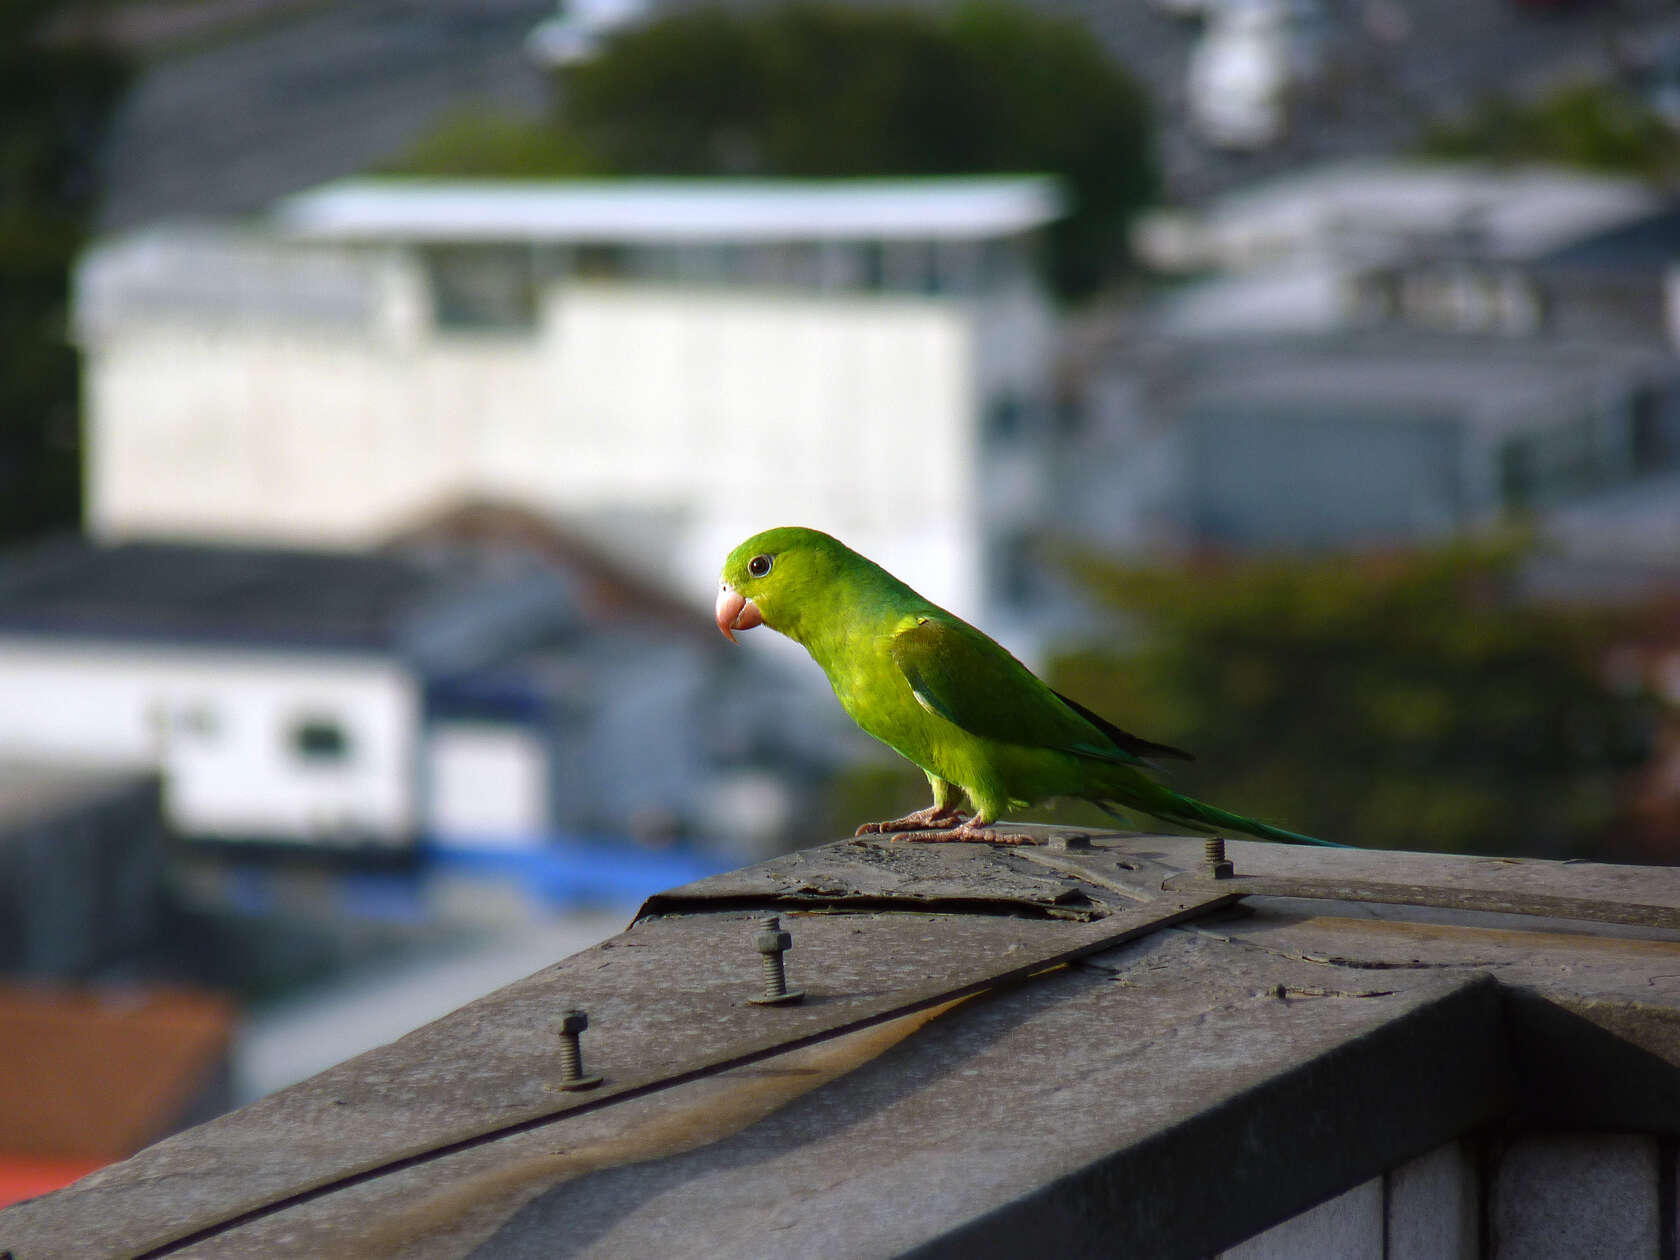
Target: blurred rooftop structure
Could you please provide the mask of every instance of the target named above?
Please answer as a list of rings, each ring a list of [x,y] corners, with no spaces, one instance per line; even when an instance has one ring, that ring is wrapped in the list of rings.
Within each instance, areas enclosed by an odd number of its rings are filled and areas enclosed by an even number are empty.
[[[705,599],[721,555],[770,520],[797,520],[835,533],[967,615],[1006,603],[992,572],[995,553],[1046,508],[1038,449],[1017,438],[1051,412],[1056,318],[1035,263],[1042,232],[1062,211],[1057,184],[1041,175],[863,180],[475,181],[358,180],[284,200],[262,221],[165,224],[96,242],[77,268],[74,321],[84,354],[88,464],[86,526],[98,538],[211,539],[344,548],[371,548],[461,501],[498,501],[553,519],[652,580]],[[913,521],[883,512],[905,467],[917,467],[923,507]]]
[[[0,634],[79,638],[399,652],[428,667],[459,671],[517,641],[531,641],[580,619],[577,595],[558,571],[532,566],[511,573],[462,561],[433,561],[407,554],[331,552],[265,547],[136,541],[105,546],[67,537],[0,556]]]
[[[10,982],[0,985],[0,1023],[8,1033],[0,1047],[0,1203],[44,1192],[127,1156],[163,1136],[221,1113],[228,1106],[229,1050],[235,1020],[231,1003],[217,995],[191,989],[127,985],[87,989]]]
[[[1666,529],[1668,491],[1680,462],[1680,361],[1657,338],[1636,342],[1482,336],[1381,328],[1305,335],[1160,337],[1114,345],[1092,359],[1084,433],[1064,469],[1069,519],[1112,547],[1140,555],[1208,547],[1247,550],[1418,546],[1526,518],[1569,555],[1659,565],[1650,576],[1664,580],[1680,555],[1680,536]]]
[[[1486,1260],[1660,1260],[1675,1248],[1675,1149],[1680,1134],[1679,875],[1674,869],[1229,844],[1222,869],[1200,839],[1037,829],[1041,844],[1010,849],[849,839],[654,896],[624,933],[494,993],[400,1040],[148,1150],[64,1191],[0,1212],[0,1243],[19,1260],[225,1254],[397,1254],[416,1257],[661,1254],[1006,1256],[1052,1246],[1057,1254],[1236,1260],[1478,1256]],[[771,914],[793,940],[783,966],[802,1001],[767,1005],[757,940]],[[570,1069],[555,1034],[565,1011],[582,1043]]]
[[[1066,212],[1056,182],[1049,177],[804,181],[782,180],[585,180],[531,183],[429,179],[351,179],[283,200],[272,211],[276,228],[301,239],[382,243],[491,241],[539,243],[609,241],[625,243],[843,241],[920,239],[981,240],[1015,236],[1045,227]]]
[[[1470,163],[1363,156],[1311,166],[1227,193],[1194,210],[1166,209],[1148,214],[1134,229],[1134,244],[1145,262],[1164,271],[1237,270],[1323,255],[1344,256],[1353,261],[1382,261],[1395,255],[1438,247],[1471,248],[1492,258],[1530,259],[1610,228],[1624,228],[1664,207],[1664,199],[1645,182],[1632,178],[1545,167],[1504,168]]]
[[[0,754],[56,768],[47,773],[160,772],[169,824],[189,840],[378,856],[526,863],[539,896],[645,888],[652,872],[716,868],[717,856],[673,848],[663,856],[631,842],[750,846],[783,816],[796,779],[835,756],[821,726],[769,705],[720,723],[699,720],[715,688],[755,676],[756,662],[726,657],[704,614],[650,589],[531,515],[474,504],[411,526],[399,548],[367,553],[181,543],[60,540],[0,556]],[[760,783],[760,809],[725,810],[718,801],[746,781]],[[561,841],[596,846],[570,858],[556,850]]]
[[[1069,337],[1068,373],[1086,401],[1082,434],[1065,455],[1061,475],[1085,537],[1137,554],[1204,547],[1246,549],[1411,546],[1522,519],[1579,562],[1637,561],[1660,583],[1680,556],[1664,493],[1680,461],[1680,245],[1672,202],[1635,181],[1559,170],[1502,170],[1473,165],[1366,159],[1288,175],[1190,211],[1163,211],[1139,226],[1139,249],[1178,279],[1147,309],[1105,327],[1094,319]]]

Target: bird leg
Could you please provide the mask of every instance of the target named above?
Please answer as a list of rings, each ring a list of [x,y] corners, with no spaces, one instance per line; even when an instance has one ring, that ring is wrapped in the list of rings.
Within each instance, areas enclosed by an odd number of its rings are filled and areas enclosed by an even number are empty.
[[[863,824],[855,831],[854,836],[949,829],[965,822],[968,816],[951,804],[936,804],[896,819]]]
[[[915,842],[963,842],[999,845],[1037,845],[1041,840],[1028,834],[994,830],[985,819],[977,814],[975,817],[941,829],[904,830],[894,835],[894,839]]]

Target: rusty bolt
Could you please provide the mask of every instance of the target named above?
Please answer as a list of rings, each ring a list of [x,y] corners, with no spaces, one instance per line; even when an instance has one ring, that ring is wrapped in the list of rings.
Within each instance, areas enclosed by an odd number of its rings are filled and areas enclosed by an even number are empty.
[[[586,1011],[571,1008],[550,1021],[550,1027],[559,1036],[562,1077],[558,1088],[567,1091],[589,1089],[600,1084],[603,1078],[599,1075],[585,1076],[582,1070],[580,1035],[589,1026]]]
[[[787,987],[783,955],[791,946],[791,935],[780,927],[778,916],[766,916],[759,921],[760,930],[755,939],[755,947],[761,956],[764,981],[764,996],[748,1000],[754,1005],[779,1005],[795,1003],[802,999],[804,990],[791,990]]]
[[[1230,878],[1234,872],[1234,865],[1225,855],[1224,837],[1215,835],[1204,838],[1204,861],[1207,873],[1213,880]]]

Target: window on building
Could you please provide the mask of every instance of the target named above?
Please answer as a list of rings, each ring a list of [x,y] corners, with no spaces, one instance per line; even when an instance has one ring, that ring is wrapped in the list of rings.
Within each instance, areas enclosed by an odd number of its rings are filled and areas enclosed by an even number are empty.
[[[1629,459],[1633,473],[1643,473],[1670,466],[1674,462],[1675,452],[1671,449],[1670,434],[1665,431],[1660,397],[1657,390],[1649,385],[1642,385],[1634,391],[1628,402],[1628,437]]]
[[[1068,440],[1076,439],[1084,435],[1089,427],[1088,399],[1071,391],[1064,391],[1056,399],[1050,411],[1056,435],[1059,439]]]
[[[350,752],[350,740],[342,724],[335,719],[324,717],[309,717],[297,721],[290,730],[290,743],[294,754],[301,760],[315,764],[337,763],[348,759]]]
[[[533,252],[525,246],[476,245],[430,247],[424,255],[436,327],[451,330],[517,330],[533,328],[536,322],[537,290]]]
[[[1501,498],[1506,511],[1520,511],[1532,505],[1536,489],[1533,452],[1527,443],[1521,439],[1506,440],[1499,451],[1499,473]]]
[[[993,398],[987,406],[985,421],[985,434],[991,441],[1000,444],[1009,444],[1021,438],[1024,434],[1026,421],[1026,406],[1022,398],[1012,393],[1003,393]]]
[[[203,739],[213,738],[218,734],[220,725],[216,712],[207,704],[201,703],[180,706],[174,713],[174,725],[177,732]]]
[[[1032,602],[1039,588],[1036,550],[1030,538],[1024,532],[1013,531],[995,540],[991,575],[992,597],[999,605],[1015,609],[1024,609]]]
[[[621,279],[631,268],[627,250],[625,246],[603,243],[592,243],[578,246],[572,256],[572,266],[577,277],[586,280]]]
[[[889,240],[881,243],[881,288],[886,291],[900,293],[929,293],[937,291],[937,275],[934,265],[933,244],[930,240]]]

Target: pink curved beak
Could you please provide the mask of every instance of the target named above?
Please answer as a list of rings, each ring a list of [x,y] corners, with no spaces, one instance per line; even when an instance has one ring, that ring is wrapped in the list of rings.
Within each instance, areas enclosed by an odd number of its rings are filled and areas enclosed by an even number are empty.
[[[734,631],[748,629],[761,625],[764,620],[757,607],[726,584],[720,587],[715,607],[716,623],[725,637],[735,643]]]

